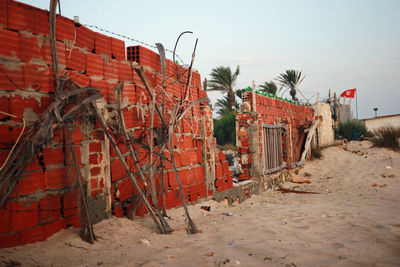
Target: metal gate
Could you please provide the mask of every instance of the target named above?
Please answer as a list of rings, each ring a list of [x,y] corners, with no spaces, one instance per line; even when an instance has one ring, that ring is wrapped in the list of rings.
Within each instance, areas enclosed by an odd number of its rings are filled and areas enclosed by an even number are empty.
[[[273,125],[263,124],[263,131],[264,153],[264,163],[265,169],[264,173],[267,174],[278,171],[286,166],[283,162],[282,143],[282,125]]]

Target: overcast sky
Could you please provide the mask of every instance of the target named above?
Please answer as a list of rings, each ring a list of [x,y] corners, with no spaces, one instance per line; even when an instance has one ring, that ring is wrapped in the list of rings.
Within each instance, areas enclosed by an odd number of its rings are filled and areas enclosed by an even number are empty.
[[[152,1],[61,0],[61,15],[71,18],[78,15],[81,23],[94,25],[152,44],[159,41],[167,48],[173,50],[176,39],[180,33],[186,30],[194,31],[194,35],[183,35],[177,49],[177,54],[189,64],[195,38],[199,38],[194,67],[200,72],[202,79],[209,76],[212,68],[221,65],[234,68],[239,64],[241,72],[236,87],[238,89],[250,86],[252,79],[258,84],[274,79],[281,73],[288,69],[302,70],[307,76],[299,88],[304,92],[306,97],[314,99],[317,92],[321,93],[321,98],[327,97],[329,88],[339,94],[347,89],[358,88],[358,100],[359,118],[374,117],[373,107],[378,107],[378,115],[400,114],[400,86],[400,0],[373,1],[369,0],[301,1],[261,1],[209,0],[196,1],[186,0]],[[41,8],[48,9],[50,0],[30,0],[25,2]],[[214,99],[222,95],[213,93],[209,96]],[[137,45],[137,43],[126,41],[126,45]],[[167,54],[167,58],[172,58],[172,54]]]

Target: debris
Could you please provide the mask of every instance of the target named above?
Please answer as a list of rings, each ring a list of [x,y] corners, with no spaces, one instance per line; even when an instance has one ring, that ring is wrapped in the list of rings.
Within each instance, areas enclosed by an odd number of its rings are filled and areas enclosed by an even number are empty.
[[[230,212],[224,212],[220,214],[228,216],[234,216],[234,213]]]
[[[147,239],[141,238],[143,239],[139,239],[139,240],[142,244],[146,246],[150,246],[151,244]]]
[[[385,166],[386,169],[391,169],[393,167],[389,166]]]
[[[175,258],[175,256],[173,255],[168,255],[167,253],[166,257],[170,259]]]
[[[228,243],[229,246],[234,246],[236,244],[232,241],[231,241],[229,242]]]
[[[264,257],[264,261],[268,260],[271,261],[272,261],[272,258],[270,257]]]
[[[202,209],[206,211],[210,211],[211,207],[209,206],[201,206],[201,210]]]
[[[214,256],[214,252],[212,251],[208,253],[205,255],[211,257]]]
[[[296,183],[312,183],[311,179],[306,178],[304,177],[298,176],[294,176],[291,178],[291,182]]]
[[[375,187],[381,187],[379,188],[387,187],[387,184],[380,184],[374,183],[374,184],[370,186]]]
[[[283,193],[290,193],[305,194],[321,194],[317,192],[300,191],[288,189],[287,189],[280,188],[276,190],[279,191]]]

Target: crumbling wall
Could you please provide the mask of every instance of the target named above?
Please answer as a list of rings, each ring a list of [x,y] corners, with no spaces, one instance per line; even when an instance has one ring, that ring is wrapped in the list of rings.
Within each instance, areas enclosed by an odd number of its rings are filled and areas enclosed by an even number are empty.
[[[156,119],[153,130],[150,124],[150,97],[141,80],[134,70],[133,61],[142,65],[151,87],[162,91],[161,63],[159,54],[140,46],[128,47],[126,56],[124,41],[95,32],[64,17],[56,16],[56,45],[60,76],[75,83],[80,87],[92,86],[99,89],[104,98],[96,104],[110,124],[116,121],[114,87],[118,82],[124,82],[124,91],[122,107],[126,126],[130,134],[146,145],[151,130],[156,133],[161,127],[161,121]],[[44,240],[61,229],[70,226],[80,227],[77,194],[70,169],[69,146],[64,137],[64,133],[60,130],[55,133],[54,143],[43,146],[41,151],[28,166],[6,203],[0,210],[0,247],[9,247]],[[0,0],[0,110],[25,119],[29,128],[54,100],[55,80],[49,38],[49,12],[14,1]],[[101,126],[88,114],[81,114],[70,128],[73,140],[73,148],[78,158],[89,200],[89,211],[93,222],[97,222],[112,214],[118,217],[132,215],[144,215],[146,211],[116,153],[110,146]],[[215,147],[215,139],[212,135],[213,126],[211,109],[204,103],[192,107],[178,126],[173,136],[173,151],[187,201],[192,202],[212,194],[232,187],[232,176],[225,158]],[[182,99],[188,75],[188,69],[166,60],[166,101],[164,117],[169,120],[174,102]],[[165,193],[160,187],[162,179],[161,171],[155,174],[156,180],[155,185],[159,192],[158,199],[160,206],[163,192],[166,198],[166,208],[182,205],[182,201],[168,151],[157,151],[166,157],[164,168]],[[22,121],[0,114],[0,162],[3,163],[22,129]],[[188,102],[208,96],[201,88],[200,75],[194,71],[188,91]],[[126,145],[115,132],[114,136],[123,155],[130,166],[130,171],[137,175],[137,170]],[[134,148],[139,157],[139,165],[144,169],[150,165],[148,150],[136,144]]]
[[[239,176],[239,180],[245,180],[253,178],[260,178],[264,173],[264,159],[265,159],[263,135],[263,124],[267,124],[274,125],[278,124],[282,125],[282,146],[283,160],[289,168],[295,167],[300,160],[302,149],[306,136],[305,129],[309,127],[313,118],[313,109],[302,105],[297,105],[284,100],[258,94],[254,96],[252,92],[245,92],[242,98],[245,100],[242,106],[242,111],[236,115],[237,133],[237,144],[242,172]]]
[[[334,143],[334,133],[333,128],[334,122],[332,118],[331,106],[329,104],[325,103],[318,102],[316,105],[315,110],[315,116],[317,116],[321,118],[321,119],[317,127],[317,133],[318,145],[321,146],[328,146]]]

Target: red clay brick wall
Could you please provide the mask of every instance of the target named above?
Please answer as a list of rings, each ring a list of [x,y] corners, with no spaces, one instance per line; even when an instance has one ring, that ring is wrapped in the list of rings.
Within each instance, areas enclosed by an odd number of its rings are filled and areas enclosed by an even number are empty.
[[[236,118],[238,127],[237,139],[238,141],[238,150],[242,163],[243,173],[238,176],[240,180],[250,179],[250,170],[252,167],[254,156],[250,148],[251,142],[247,129],[251,126],[257,125],[259,137],[259,156],[260,162],[263,152],[262,135],[262,124],[284,124],[286,130],[285,135],[282,139],[283,153],[283,159],[291,169],[292,164],[300,160],[303,145],[306,135],[303,131],[309,127],[313,118],[313,110],[309,107],[301,105],[296,105],[286,101],[265,96],[256,94],[256,112],[252,112],[239,113]],[[252,93],[248,92],[249,105],[253,107],[252,99],[253,101]],[[242,159],[248,159],[248,161],[244,160]],[[258,163],[262,166],[261,162]]]
[[[46,109],[53,100],[55,83],[49,39],[48,12],[19,2],[0,0],[0,110],[24,118],[28,123],[28,128]],[[44,147],[42,152],[29,165],[7,202],[0,210],[0,247],[9,247],[44,240],[61,229],[71,225],[79,227],[76,191],[72,190],[72,177],[67,176],[68,161],[65,157],[68,153],[69,145],[65,141],[61,132],[56,132],[54,143]],[[76,25],[68,18],[57,16],[56,27],[57,50],[60,75],[71,80],[81,87],[92,86],[100,89],[104,97],[105,112],[113,107],[115,100],[113,88],[120,81],[124,82],[123,111],[127,128],[136,137],[143,136],[145,142],[150,131],[149,108],[150,97],[132,66],[125,56],[125,45],[123,41],[95,32],[81,25]],[[113,150],[109,145],[99,124],[82,119],[72,127],[73,145],[83,174],[90,198],[104,200],[114,216],[123,216],[133,212],[140,216],[145,213],[144,207],[137,203],[137,193]],[[206,112],[208,105],[195,105],[185,116],[174,135],[173,147],[178,168],[187,201],[192,202],[205,197],[213,191],[205,184],[205,173],[218,174],[210,179],[218,181],[212,184],[220,191],[232,186],[232,174],[229,170],[226,161],[221,153],[214,151],[215,143],[212,139],[212,114]],[[170,119],[168,112],[183,95],[188,73],[187,69],[167,60],[166,64],[167,86],[166,90],[167,100],[165,118]],[[145,72],[150,84],[157,92],[161,91],[160,56],[147,48],[138,46],[127,50],[129,60],[134,60],[145,66]],[[0,116],[0,164],[4,161],[22,128],[21,121]],[[166,202],[167,208],[179,206],[182,202],[171,163],[165,163]],[[201,88],[200,75],[194,71],[188,94],[191,101],[208,96]],[[142,148],[136,145],[141,166],[149,165],[149,154]],[[127,147],[121,140],[118,145],[131,167],[131,171],[136,171]],[[203,161],[205,147],[217,157]],[[156,173],[156,187],[161,186],[161,173]],[[154,127],[161,128],[161,120],[155,120]],[[112,112],[107,114],[112,120],[116,115]],[[201,121],[208,121],[201,131]],[[156,102],[161,102],[158,92]],[[170,152],[163,152],[168,159]]]

